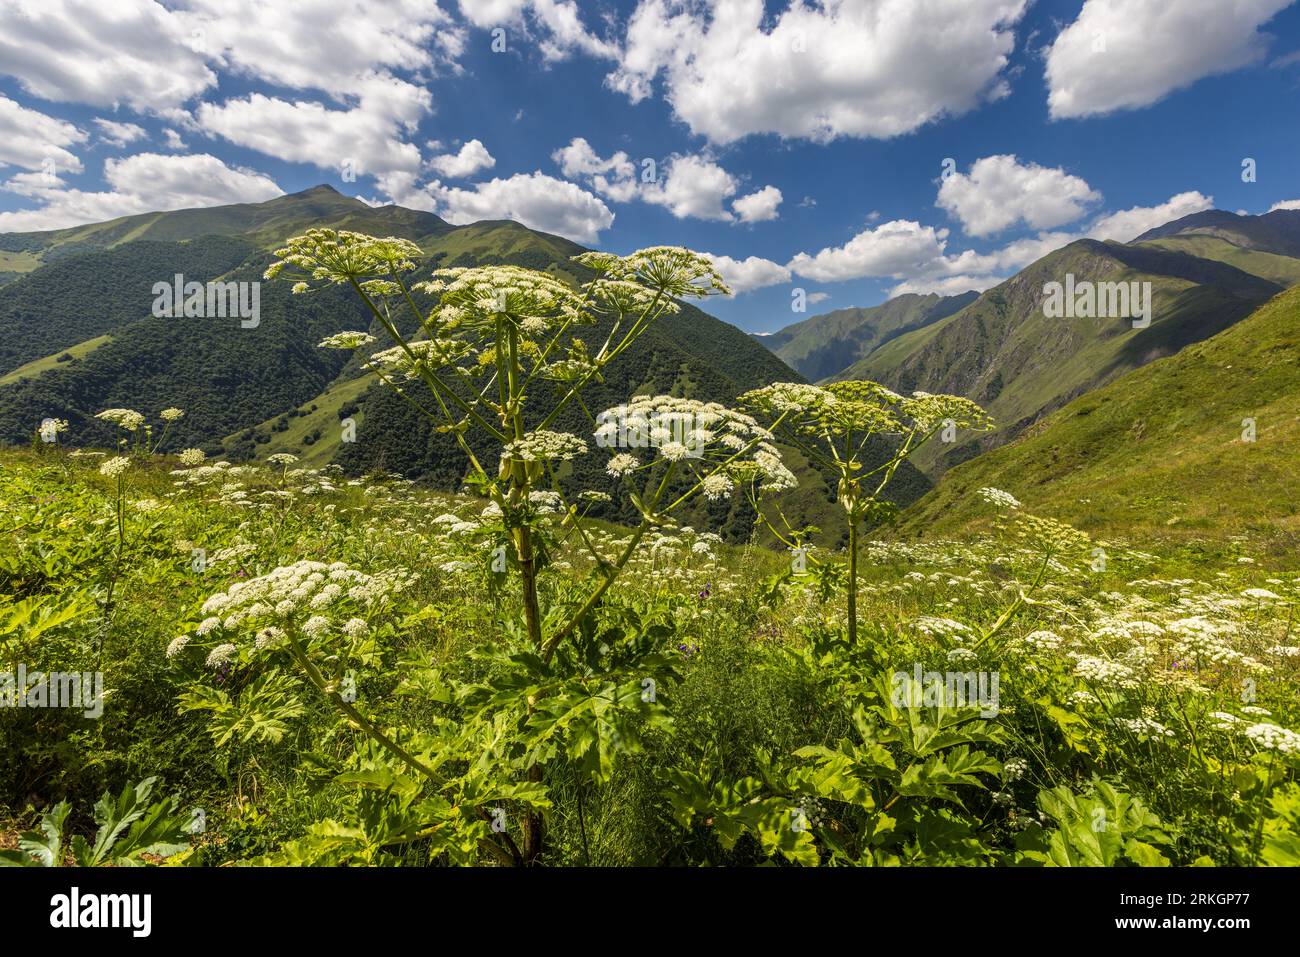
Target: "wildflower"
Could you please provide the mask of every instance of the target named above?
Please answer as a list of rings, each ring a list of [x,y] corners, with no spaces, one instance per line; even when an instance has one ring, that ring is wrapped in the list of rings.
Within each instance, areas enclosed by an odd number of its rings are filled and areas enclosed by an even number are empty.
[[[217,669],[233,660],[237,655],[238,650],[236,645],[229,643],[224,643],[212,649],[206,660],[206,666],[212,669]]]
[[[312,283],[327,284],[368,281],[372,279],[387,279],[392,273],[413,270],[416,262],[422,255],[418,246],[408,240],[395,237],[379,238],[359,233],[322,228],[314,228],[301,235],[289,239],[284,247],[275,251],[276,260],[263,274],[267,280],[278,278],[285,269],[291,267],[296,279],[294,292],[308,292],[315,288]]]
[[[124,456],[116,456],[104,462],[99,469],[99,474],[112,478],[117,478],[126,472],[130,466],[130,459]]]
[[[527,462],[533,462],[547,460],[570,460],[588,451],[586,443],[575,435],[545,430],[537,430],[526,435],[521,439],[510,442],[504,448],[502,456],[503,460],[517,460]]]
[[[285,466],[296,463],[298,460],[297,456],[287,453],[277,453],[268,456],[267,461],[270,465]]]
[[[172,407],[163,410],[160,414],[160,418],[167,422],[172,422],[177,421],[182,418],[185,414],[181,409]]]
[[[327,337],[318,344],[318,348],[347,349],[358,349],[376,341],[375,337],[363,331],[344,331]]]
[[[96,414],[96,418],[110,422],[129,432],[134,432],[145,422],[145,415],[129,409],[114,408],[102,411]]]
[[[1263,751],[1273,751],[1284,754],[1300,754],[1300,734],[1272,723],[1256,723],[1243,728],[1240,733]]]
[[[999,489],[991,487],[983,487],[977,490],[977,494],[987,502],[1000,508],[1017,509],[1021,507],[1021,503],[1011,494]]]
[[[267,626],[258,631],[255,637],[254,646],[259,651],[273,648],[278,645],[286,636],[283,630],[274,626]]]
[[[638,283],[663,296],[674,298],[700,298],[715,294],[730,295],[731,291],[710,259],[681,247],[658,246],[641,249],[627,256],[621,257],[606,253],[585,253],[573,258],[580,263],[605,274],[605,278]]]
[[[170,659],[176,657],[190,642],[190,636],[186,635],[182,635],[177,637],[170,642],[166,650],[166,657]]]
[[[309,638],[316,639],[322,638],[329,632],[330,626],[330,622],[328,618],[320,615],[316,615],[309,618],[303,626],[303,631]]]
[[[620,453],[612,457],[606,466],[606,470],[611,476],[620,477],[627,475],[634,471],[639,465],[637,458],[629,453]]]
[[[181,451],[178,456],[180,464],[190,467],[201,465],[205,460],[205,454],[202,450],[195,448],[188,448]]]

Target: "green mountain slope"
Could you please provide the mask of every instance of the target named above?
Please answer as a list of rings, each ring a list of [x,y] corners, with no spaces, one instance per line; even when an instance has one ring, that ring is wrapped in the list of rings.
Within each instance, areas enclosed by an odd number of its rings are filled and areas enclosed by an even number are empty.
[[[0,242],[33,241],[46,264],[0,289],[0,339],[10,347],[0,368],[0,442],[26,443],[44,416],[68,419],[71,444],[106,445],[112,432],[92,416],[104,407],[123,406],[155,414],[167,406],[180,406],[188,415],[168,433],[167,449],[195,446],[239,459],[289,450],[316,465],[336,461],[355,474],[378,466],[446,487],[459,486],[461,455],[445,437],[409,417],[406,405],[365,377],[358,356],[316,348],[322,338],[339,330],[366,328],[370,320],[357,300],[343,289],[292,297],[286,283],[262,282],[260,325],[243,329],[238,319],[154,318],[152,285],[181,273],[189,280],[259,281],[272,249],[288,235],[317,224],[408,236],[420,244],[428,258],[420,269],[504,262],[554,272],[576,281],[586,278],[572,259],[583,247],[511,222],[483,222],[455,228],[432,216],[395,207],[376,209],[320,187],[263,204],[154,214],[48,234],[0,237]],[[598,407],[617,404],[639,392],[656,391],[728,403],[743,391],[799,376],[747,334],[686,304],[679,315],[662,319],[589,396]],[[817,525],[835,497],[818,473],[806,466],[798,520]],[[898,474],[898,501],[911,501],[928,489],[928,482],[912,468]],[[694,520],[724,523],[738,537],[752,517],[725,512],[693,516]],[[350,416],[358,423],[357,443],[343,444],[338,422]],[[586,432],[588,423],[575,419],[557,426]],[[594,455],[588,467],[606,480]]]
[[[1068,521],[1087,531],[1114,538],[1122,536],[1139,546],[1154,539],[1179,539],[1231,548],[1234,538],[1244,537],[1280,554],[1293,553],[1300,540],[1300,502],[1295,464],[1300,461],[1300,290],[1285,291],[1230,328],[1132,372],[1052,413],[1015,441],[950,470],[934,491],[904,513],[901,529],[904,534],[961,532],[975,521],[974,491],[983,486],[1000,487],[1017,496],[1029,509]],[[1245,439],[1246,419],[1254,420],[1255,441]]]
[[[905,294],[874,307],[840,309],[795,323],[769,335],[754,337],[807,379],[817,381],[835,376],[851,365],[867,358],[876,350],[897,337],[936,322],[956,312],[976,299],[978,294],[972,291],[958,296],[943,297],[933,294],[927,295]]]
[[[232,237],[208,236],[188,242],[141,241],[109,250],[95,250],[54,262],[0,288],[0,375],[26,363],[56,354],[79,343],[105,334],[124,324],[150,315],[154,298],[153,285],[160,281],[171,283],[175,274],[206,280],[222,276],[255,253],[257,248],[244,240]]]
[[[993,432],[947,445],[936,443],[921,452],[917,462],[932,475],[1012,438],[1043,414],[1133,369],[1222,331],[1279,291],[1280,285],[1230,265],[1147,244],[1136,246],[1081,240],[1047,255],[947,319],[887,343],[884,351],[845,372],[879,380],[901,392],[922,391],[965,395],[988,408],[1000,426]],[[1128,318],[1049,318],[1044,311],[1044,285],[1065,280],[1071,274],[1077,282],[1151,282],[1152,320],[1148,328],[1135,329]]]
[[[1276,210],[1259,216],[1243,215],[1220,210],[1210,210],[1190,215],[1152,229],[1132,241],[1138,243],[1177,236],[1201,235],[1219,238],[1239,247],[1286,256],[1300,257],[1300,210]]]
[[[433,214],[395,206],[373,207],[355,198],[344,196],[328,185],[321,185],[258,204],[239,204],[139,214],[108,221],[52,231],[0,234],[0,250],[12,256],[23,254],[28,258],[13,261],[31,270],[38,264],[97,249],[105,249],[136,241],[180,242],[204,236],[233,236],[265,249],[274,248],[288,236],[324,222],[337,228],[387,235],[398,235],[421,244],[454,228]]]

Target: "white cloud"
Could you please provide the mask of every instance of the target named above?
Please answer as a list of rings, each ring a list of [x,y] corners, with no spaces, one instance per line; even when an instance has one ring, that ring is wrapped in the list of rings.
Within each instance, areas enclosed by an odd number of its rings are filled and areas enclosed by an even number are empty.
[[[1038,230],[1052,228],[1080,219],[1090,204],[1100,201],[1101,195],[1090,187],[1087,182],[1058,168],[1046,168],[1033,163],[1023,164],[1013,155],[995,155],[978,159],[967,173],[955,173],[943,179],[938,194],[937,205],[956,217],[968,234],[981,237],[997,233],[1019,223]]]
[[[909,132],[943,116],[966,113],[984,100],[1005,95],[1007,88],[1001,74],[1014,45],[1014,25],[1026,10],[1028,0],[841,0],[813,6],[796,3],[769,23],[763,0],[719,0],[710,7],[667,0],[642,0],[629,22],[619,65],[606,82],[636,102],[650,95],[657,77],[663,73],[668,102],[693,132],[724,144],[758,132],[825,141],[841,136],[886,138]]]
[[[812,304],[817,304],[831,298],[829,293],[819,291],[808,294],[807,301]]]
[[[534,229],[559,235],[581,243],[596,243],[600,232],[613,224],[614,215],[599,198],[574,184],[553,178],[538,171],[531,174],[517,174],[507,179],[498,178],[467,189],[446,186],[436,181],[424,187],[436,203],[436,212],[451,223],[459,225],[489,219],[512,219]]]
[[[315,101],[290,101],[257,93],[219,105],[203,103],[195,116],[202,130],[282,160],[310,163],[318,167],[337,171],[349,166],[357,176],[419,171],[422,158],[418,147],[406,140],[422,116],[432,109],[429,91],[391,76],[369,76],[355,106],[337,110]]]
[[[493,167],[497,161],[477,138],[464,143],[458,152],[439,155],[428,160],[428,166],[439,174],[452,178],[463,178],[468,177],[481,170]]]
[[[215,84],[216,76],[204,61],[204,56],[190,45],[195,41],[183,17],[151,0],[8,0],[0,6],[0,71],[16,77],[26,91],[45,100],[82,103],[103,107],[125,105],[140,111],[161,110],[179,105]]]
[[[67,172],[78,173],[83,169],[80,159],[66,148],[86,142],[87,135],[72,124],[22,106],[14,101],[0,95],[0,166],[10,165],[51,175]]]
[[[181,156],[144,153],[120,159],[108,159],[103,172],[110,190],[95,192],[63,188],[62,183],[50,183],[40,174],[18,175],[4,184],[5,189],[42,202],[37,209],[0,213],[0,231],[47,230],[100,221],[142,212],[222,205],[243,202],[261,202],[283,194],[273,180],[255,171],[230,167],[217,158],[207,154]]]
[[[1087,0],[1076,19],[1062,31],[1048,51],[1046,70],[1052,118],[1080,117],[1145,106],[1203,77],[1229,72],[1261,58],[1268,42],[1257,29],[1294,0]]]
[[[889,293],[890,298],[910,293],[924,295],[933,293],[943,296],[959,295],[972,290],[981,292],[1005,281],[1005,277],[986,275],[973,276],[965,275],[957,275],[945,277],[923,277],[905,281],[893,287]]]
[[[777,187],[769,185],[758,191],[738,199],[732,204],[732,208],[742,222],[750,223],[774,220],[778,218],[777,210],[784,196]]]
[[[115,147],[124,147],[129,143],[146,136],[146,131],[137,124],[126,122],[118,122],[96,117],[93,122],[100,128],[99,139]]]
[[[1295,199],[1276,202],[1267,210],[1271,212],[1279,210],[1293,210],[1300,209],[1300,199]]]
[[[914,221],[896,220],[862,231],[843,246],[824,248],[813,256],[803,253],[796,255],[788,265],[791,270],[801,276],[823,282],[830,282],[869,277],[887,277],[902,278],[926,272],[942,259],[948,230],[924,226]]]
[[[577,4],[571,0],[459,0],[459,8],[463,17],[477,27],[486,28],[511,26],[528,36],[532,26],[542,35],[536,44],[545,60],[559,60],[578,50],[597,57],[614,58],[618,56],[618,46],[597,37],[583,26]],[[511,46],[507,35],[507,50]]]
[[[665,164],[657,183],[644,184],[641,190],[642,199],[648,203],[664,206],[678,219],[691,217],[709,220],[732,221],[732,216],[722,204],[738,190],[738,183],[734,177],[708,157],[697,155],[673,155]]]
[[[320,89],[339,97],[362,95],[371,74],[398,71],[431,71],[455,58],[464,40],[449,14],[431,0],[295,0],[291,7],[262,0],[183,0],[184,9],[178,15],[195,35],[195,45],[230,70],[294,89]]]
[[[750,256],[743,260],[737,260],[731,257],[709,253],[704,253],[713,263],[723,277],[728,286],[737,294],[791,281],[791,270],[772,261],[755,256]]]
[[[163,130],[165,140],[165,144],[167,148],[176,150],[185,149],[186,145],[180,135],[173,129],[168,128]]]
[[[788,267],[796,274],[824,282],[887,277],[902,280],[890,294],[937,292],[948,295],[971,289],[983,290],[1003,281],[1007,276],[1057,249],[1083,238],[1128,242],[1150,229],[1198,211],[1213,208],[1213,198],[1189,190],[1155,206],[1130,208],[1096,217],[1078,231],[1042,231],[983,253],[968,249],[954,254],[947,253],[948,232],[911,221],[895,221],[862,231],[843,247],[825,248],[812,257],[803,252],[793,258]]]
[[[585,181],[599,194],[618,202],[629,202],[637,196],[636,167],[626,152],[618,151],[608,159],[601,159],[584,137],[573,138],[569,145],[555,151],[551,156],[566,177]]]
[[[618,151],[608,158],[602,158],[585,138],[578,137],[551,155],[565,176],[581,181],[606,198],[619,202],[638,200],[667,208],[677,219],[694,218],[725,222],[754,222],[774,218],[782,196],[777,187],[769,186],[736,200],[732,205],[735,216],[725,205],[739,190],[740,182],[707,154],[673,154],[661,165],[644,160],[638,177],[638,165],[625,151]]]
[[[1085,235],[1094,239],[1127,242],[1153,228],[1194,213],[1214,208],[1213,198],[1196,191],[1188,191],[1174,196],[1165,202],[1154,207],[1136,207],[1101,216],[1088,227]]]
[[[152,0],[8,0],[0,8],[0,71],[15,76],[28,92],[45,99],[118,107],[175,117],[182,106],[217,84],[215,67],[289,88],[321,90],[338,99],[364,97],[376,77],[389,77],[395,71],[407,71],[423,79],[444,65],[456,70],[455,60],[463,50],[464,32],[433,0],[296,0],[291,8],[258,0],[176,0],[165,5]]]

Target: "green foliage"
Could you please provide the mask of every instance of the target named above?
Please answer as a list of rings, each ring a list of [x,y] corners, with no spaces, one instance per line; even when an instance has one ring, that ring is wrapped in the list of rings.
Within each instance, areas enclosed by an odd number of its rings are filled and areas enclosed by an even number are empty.
[[[172,857],[189,848],[188,831],[190,819],[181,813],[178,799],[174,796],[150,802],[156,779],[151,777],[124,789],[116,798],[106,791],[94,806],[94,820],[98,827],[92,843],[78,833],[69,838],[66,829],[71,806],[64,800],[40,815],[39,830],[20,834],[17,851],[0,851],[0,865],[49,867],[62,866],[67,856],[78,867],[115,866],[137,866],[153,863],[148,857],[163,859]]]

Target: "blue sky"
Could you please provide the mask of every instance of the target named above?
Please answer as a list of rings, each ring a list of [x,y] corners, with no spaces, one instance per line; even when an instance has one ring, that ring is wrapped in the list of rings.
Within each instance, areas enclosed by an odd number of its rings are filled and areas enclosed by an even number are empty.
[[[1277,0],[831,0],[791,4],[753,0],[640,0],[616,3],[545,0],[302,2],[292,20],[282,5],[240,0],[14,0],[0,15],[0,232],[52,228],[149,210],[259,200],[325,182],[368,201],[426,208],[454,222],[505,217],[620,253],[651,244],[685,245],[714,255],[740,294],[708,303],[710,311],[750,331],[769,331],[827,309],[879,303],[894,293],[983,289],[1055,247],[1082,236],[1128,240],[1151,226],[1210,206],[1255,214],[1300,198],[1300,6]],[[811,298],[805,314],[791,311],[796,288]]]

